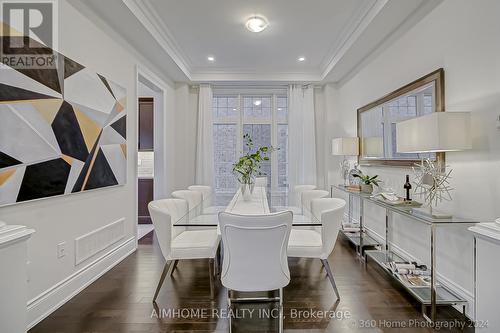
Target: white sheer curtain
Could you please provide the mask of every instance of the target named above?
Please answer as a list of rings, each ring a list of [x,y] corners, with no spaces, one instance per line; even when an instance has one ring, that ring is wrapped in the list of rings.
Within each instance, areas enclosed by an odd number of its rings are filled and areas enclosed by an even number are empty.
[[[289,139],[289,179],[290,191],[293,191],[294,185],[307,184],[317,185],[316,164],[315,122],[314,113],[314,88],[310,85],[305,87],[301,85],[290,85],[289,90],[289,131],[288,135]],[[289,197],[293,200],[293,195]],[[291,202],[291,204],[299,204],[297,203]]]
[[[213,189],[214,177],[214,166],[213,143],[213,134],[212,111],[213,95],[211,86],[207,84],[202,84],[199,88],[199,98],[198,115],[197,134],[196,157],[195,180],[196,184],[211,186]]]

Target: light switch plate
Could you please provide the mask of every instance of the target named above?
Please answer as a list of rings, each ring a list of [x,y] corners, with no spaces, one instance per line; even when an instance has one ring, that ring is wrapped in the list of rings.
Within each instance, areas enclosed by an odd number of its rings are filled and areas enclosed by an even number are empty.
[[[66,250],[65,245],[66,247],[66,242],[62,242],[58,244],[57,245],[57,258],[63,258],[66,254]]]

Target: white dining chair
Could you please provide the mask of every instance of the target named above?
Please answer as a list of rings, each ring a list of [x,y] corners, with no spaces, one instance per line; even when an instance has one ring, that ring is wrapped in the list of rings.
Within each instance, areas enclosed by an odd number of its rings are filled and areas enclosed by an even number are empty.
[[[196,208],[196,212],[197,214],[201,214],[202,210],[202,206],[201,205],[203,201],[203,196],[202,192],[198,191],[184,190],[179,190],[172,192],[171,195],[173,198],[186,200],[188,204],[188,210],[191,211]]]
[[[320,259],[326,271],[328,277],[331,283],[337,298],[341,299],[328,261],[328,257],[332,252],[334,248],[340,228],[346,202],[338,198],[319,198],[311,200],[311,208],[312,214],[320,219],[321,225],[320,230],[302,229],[292,229],[288,246],[288,257],[298,257]]]
[[[295,210],[291,210],[296,214],[302,214],[302,193],[305,191],[314,190],[317,188],[316,185],[295,185],[293,191],[294,199],[293,206]]]
[[[329,192],[324,190],[305,190],[301,192],[301,213],[294,214],[293,219],[294,223],[298,223],[302,222],[312,226],[295,226],[294,229],[307,229],[320,231],[314,224],[314,223],[318,224],[318,217],[311,213],[311,202],[315,199],[321,198],[325,198],[329,196]]]
[[[274,206],[275,211],[284,211],[289,210],[293,212],[294,216],[303,214],[302,201],[302,192],[303,192],[307,190],[312,190],[316,189],[316,185],[295,185],[293,191],[290,195],[291,200],[290,201],[290,205],[286,206]]]
[[[287,248],[292,222],[292,212],[286,211],[264,215],[237,215],[223,212],[219,214],[219,222],[221,230],[224,254],[221,277],[222,284],[228,289],[228,306],[231,306],[231,302],[260,301],[279,301],[281,315],[283,308],[283,289],[290,281],[290,275],[287,258]],[[231,299],[230,290],[246,292],[270,291],[279,289],[279,297],[269,298],[245,298]],[[282,328],[282,320],[280,320],[280,328]]]
[[[226,207],[224,206],[212,206],[213,198],[214,194],[211,187],[210,186],[202,185],[192,185],[188,187],[188,190],[193,191],[197,191],[201,193],[202,193],[203,204],[202,205],[202,214],[217,214],[222,211],[224,211]]]
[[[170,266],[172,274],[179,260],[194,259],[209,259],[210,293],[212,300],[215,294],[214,281],[216,252],[220,242],[220,236],[215,228],[200,230],[187,230],[187,228],[178,226],[173,227],[173,223],[185,216],[188,210],[188,204],[186,200],[180,199],[163,199],[152,201],[148,204],[148,207],[162,254],[166,261],[162,274],[153,298],[153,302],[155,302],[162,285],[168,273]]]
[[[267,176],[262,176],[264,177],[256,177],[255,180],[255,186],[258,187],[267,187],[268,183],[268,179]]]
[[[302,215],[309,217],[311,216],[311,204],[314,199],[323,198],[325,198],[329,196],[329,192],[325,190],[319,190],[315,189],[313,190],[305,190],[301,192],[301,199]]]

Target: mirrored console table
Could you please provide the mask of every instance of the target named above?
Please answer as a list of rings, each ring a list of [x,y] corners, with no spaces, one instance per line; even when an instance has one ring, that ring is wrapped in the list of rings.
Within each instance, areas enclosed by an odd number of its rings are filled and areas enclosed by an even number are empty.
[[[367,193],[351,191],[343,185],[331,185],[331,194],[332,198],[336,190],[348,194],[349,208],[348,221],[352,222],[352,198],[358,198],[360,202],[359,227],[359,232],[353,234],[341,231],[356,247],[357,252],[366,263],[370,260],[379,266],[397,281],[416,299],[422,304],[422,314],[426,320],[433,322],[436,320],[436,307],[442,305],[461,305],[464,317],[467,301],[437,281],[436,256],[436,231],[437,227],[460,226],[469,227],[475,225],[478,221],[453,217],[449,219],[434,219],[430,216],[425,214],[425,209],[394,205],[373,197]],[[390,227],[393,221],[393,214],[398,214],[408,218],[413,221],[427,225],[430,229],[429,249],[430,255],[430,285],[426,287],[413,287],[405,283],[389,270],[386,264],[393,261],[407,261],[391,249],[391,231]],[[364,202],[374,204],[385,209],[385,239],[382,245],[373,238],[369,236],[364,226]],[[376,250],[367,250],[363,251],[365,247],[376,247]]]

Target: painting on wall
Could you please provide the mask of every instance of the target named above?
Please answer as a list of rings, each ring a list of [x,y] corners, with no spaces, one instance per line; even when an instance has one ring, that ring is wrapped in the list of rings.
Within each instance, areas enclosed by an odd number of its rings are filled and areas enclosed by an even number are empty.
[[[46,67],[12,66],[8,57],[1,57],[0,70],[0,206],[37,199],[86,191],[111,186],[126,184],[126,90],[121,86],[50,48],[39,45],[39,49],[45,50],[45,54],[53,56],[54,64]],[[29,39],[28,37],[7,34],[4,26],[1,45],[13,42],[17,39]],[[37,43],[30,39],[31,43]]]

